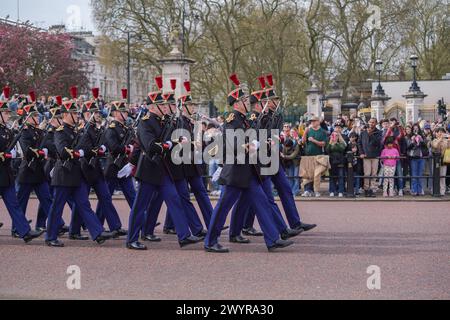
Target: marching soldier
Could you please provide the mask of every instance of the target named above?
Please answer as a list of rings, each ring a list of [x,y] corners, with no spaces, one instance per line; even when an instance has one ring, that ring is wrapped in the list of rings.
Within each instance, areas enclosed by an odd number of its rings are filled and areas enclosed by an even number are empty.
[[[16,196],[15,183],[11,167],[11,159],[16,158],[16,154],[14,147],[18,141],[7,126],[10,116],[10,112],[8,104],[8,100],[10,95],[10,88],[6,86],[3,90],[3,94],[5,101],[0,101],[0,194],[11,217],[13,223],[19,236],[27,243],[36,238],[42,235],[43,231],[32,231],[20,206]]]
[[[113,204],[111,195],[108,186],[102,173],[100,162],[98,157],[104,155],[106,147],[100,144],[101,134],[100,126],[102,121],[97,104],[97,100],[99,95],[99,88],[92,88],[94,99],[84,103],[82,107],[82,115],[86,123],[78,143],[75,149],[81,149],[85,151],[85,156],[80,159],[82,172],[81,187],[85,192],[85,196],[89,198],[90,189],[93,188],[98,198],[98,204],[107,221],[114,238],[126,235],[126,231],[122,229],[122,225],[118,214]],[[73,240],[87,240],[89,238],[81,235],[81,218],[76,204],[72,211],[72,220],[70,228],[69,238]]]
[[[126,90],[122,90],[122,101],[113,102],[111,108],[111,114],[114,119],[105,132],[104,137],[104,144],[108,152],[104,170],[104,175],[109,188],[110,194],[113,195],[116,189],[120,187],[131,209],[136,196],[136,193],[131,175],[126,176],[119,178],[118,174],[125,166],[129,165],[129,159],[134,150],[133,141],[135,137],[134,129],[126,126],[129,111],[126,105],[127,94]],[[105,218],[102,208],[98,205],[96,213],[102,223]]]
[[[18,183],[18,191],[17,196],[23,212],[26,213],[29,198],[32,191],[36,193],[42,210],[36,221],[36,230],[45,230],[47,218],[51,207],[52,201],[49,185],[46,179],[44,169],[45,159],[48,157],[50,145],[48,140],[44,140],[45,132],[39,128],[38,112],[36,108],[36,97],[34,92],[30,92],[30,104],[26,105],[21,108],[22,116],[27,118],[24,129],[19,141],[24,157],[20,165],[17,179]]]
[[[145,213],[149,206],[151,201],[158,192],[166,204],[175,224],[179,241],[180,247],[184,247],[201,241],[201,239],[192,235],[189,229],[188,222],[183,204],[179,196],[176,188],[169,158],[173,143],[170,139],[173,129],[173,123],[169,121],[164,123],[163,117],[171,114],[170,106],[163,97],[161,91],[149,93],[149,111],[139,124],[137,134],[141,150],[140,158],[136,170],[136,178],[139,182],[139,185],[135,202],[130,213],[129,228],[127,247],[134,250],[145,250],[148,248],[137,240],[144,224]],[[162,88],[162,77],[157,77],[158,88]]]
[[[240,87],[240,83],[236,75],[233,75],[229,78],[233,81],[237,88],[230,93],[228,97],[228,103],[234,109],[228,118],[224,127],[223,137],[225,150],[223,167],[219,181],[224,187],[221,197],[214,210],[205,243],[205,248],[206,252],[223,253],[230,252],[219,243],[218,239],[227,216],[229,212],[241,196],[248,198],[252,206],[256,211],[259,222],[264,233],[264,237],[268,250],[271,251],[289,246],[294,242],[280,239],[279,233],[275,226],[271,212],[272,208],[261,186],[261,178],[256,166],[250,163],[249,158],[258,148],[257,141],[252,141],[247,143],[248,148],[241,148],[237,145],[236,131],[246,131],[250,127],[246,117],[248,110],[248,97]],[[234,164],[227,163],[226,158],[233,158]]]
[[[283,167],[280,164],[279,169],[275,175],[270,176],[272,182],[277,190],[285,212],[290,228],[299,231],[309,231],[315,228],[316,224],[308,224],[301,222],[300,217],[290,185]],[[274,88],[274,84],[272,75],[268,75],[267,80],[269,87],[264,89],[264,100],[267,104],[267,116],[263,116],[262,125],[260,129],[275,130],[280,132],[283,122],[281,115],[278,111],[280,103],[280,99],[276,94]],[[252,227],[255,215],[255,211],[250,209],[247,213],[245,228],[253,229]],[[260,78],[261,86],[263,83]],[[275,140],[273,143],[277,143]]]
[[[190,193],[188,187],[188,183],[185,177],[184,165],[175,165],[169,156],[167,161],[170,174],[182,203],[191,231],[196,237],[203,238],[206,234],[195,208],[190,199]],[[178,117],[176,107],[176,102],[174,94],[174,90],[176,89],[176,80],[171,80],[171,84],[172,92],[170,92],[163,94],[161,104],[164,104],[170,112],[170,114],[164,118],[169,122],[167,125],[171,125],[170,121],[173,121],[173,130],[179,129],[183,129],[182,119]],[[154,228],[157,218],[153,216],[154,214],[158,215],[162,206],[163,198],[162,194],[159,194],[151,203],[151,208],[147,212],[147,214],[143,238],[146,240],[153,241],[146,236],[152,236],[154,232]],[[186,137],[177,137],[176,141],[172,143],[191,143]],[[156,77],[157,83],[160,90],[162,89],[162,77]],[[166,216],[171,216],[170,209]]]
[[[195,137],[194,128],[194,121],[193,119],[196,114],[195,109],[195,104],[191,95],[191,86],[189,81],[185,81],[184,86],[186,91],[186,95],[181,96],[178,100],[182,107],[182,115],[181,120],[183,129],[188,131],[190,134],[189,140],[192,144],[191,154],[189,156],[191,163],[187,164],[183,164],[184,175],[196,199],[203,217],[206,226],[209,226],[210,221],[213,209],[208,193],[202,179],[202,171],[201,164],[195,163],[194,154],[198,149],[200,153],[203,147],[202,143],[203,141],[202,137]],[[167,215],[165,224],[166,230],[173,229],[173,223],[170,218],[170,215]]]
[[[278,207],[273,196],[272,184],[270,179],[266,176],[261,176],[261,186],[266,195],[269,202],[273,210],[270,211],[272,214],[275,225],[280,234],[282,239],[285,240],[299,235],[304,230],[293,230],[288,228]],[[230,242],[243,244],[250,243],[250,240],[242,237],[241,234],[243,220],[250,210],[251,206],[249,199],[241,196],[233,210],[231,221],[230,236]],[[257,130],[257,134],[260,134],[259,130],[264,129],[263,125],[266,123],[264,115],[265,109],[262,105],[262,102],[265,97],[264,87],[266,83],[261,80],[265,78],[259,78],[263,88],[263,90],[253,92],[250,97],[250,103],[255,109],[255,114],[251,118],[249,122],[251,128]],[[259,164],[259,168],[263,165]],[[255,118],[257,114],[259,117]]]
[[[86,153],[83,149],[74,149],[77,145],[77,136],[78,112],[76,104],[77,91],[76,87],[71,87],[71,94],[73,100],[64,102],[61,111],[63,119],[63,125],[56,130],[55,137],[55,144],[58,158],[52,173],[52,185],[54,188],[54,200],[49,214],[46,239],[46,245],[53,247],[62,247],[65,245],[58,239],[59,222],[66,203],[70,196],[78,209],[81,217],[89,230],[92,239],[101,244],[112,237],[111,233],[105,231],[90,206],[89,200],[86,196],[85,191],[81,186],[82,177],[81,166],[79,159],[83,158]]]

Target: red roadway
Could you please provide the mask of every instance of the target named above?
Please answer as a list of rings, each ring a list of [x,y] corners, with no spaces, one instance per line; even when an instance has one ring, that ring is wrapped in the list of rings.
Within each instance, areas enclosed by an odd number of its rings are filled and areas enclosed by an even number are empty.
[[[148,252],[136,252],[125,249],[123,240],[110,241],[100,246],[91,241],[76,242],[63,238],[67,247],[60,249],[45,247],[43,239],[37,239],[27,246],[20,240],[10,238],[10,220],[2,203],[0,207],[0,220],[6,224],[0,231],[0,298],[65,299],[277,299],[450,299],[450,202],[377,202],[355,201],[351,202],[297,202],[305,222],[317,223],[320,227],[295,239],[296,245],[277,253],[268,253],[261,238],[254,239],[251,245],[229,245],[225,236],[221,242],[231,247],[232,253],[224,255],[206,254],[200,244],[180,250],[175,237],[162,235],[163,242],[149,245]],[[70,290],[66,289],[67,269],[71,265],[78,265],[81,269],[81,290]],[[366,272],[370,265],[378,265],[381,270],[381,290],[369,290],[366,283],[369,276]],[[128,209],[125,202],[115,200],[124,224],[128,224]],[[29,217],[35,220],[36,200],[30,200]],[[165,215],[161,215],[159,221],[163,221]],[[68,211],[64,217],[69,220]],[[160,227],[156,233],[162,234]]]

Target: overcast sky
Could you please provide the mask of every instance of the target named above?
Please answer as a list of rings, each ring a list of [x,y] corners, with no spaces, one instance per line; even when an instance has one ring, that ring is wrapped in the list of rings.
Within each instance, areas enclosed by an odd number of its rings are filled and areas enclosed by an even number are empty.
[[[17,20],[18,14],[18,4],[19,6],[19,15],[21,21],[30,21],[38,27],[47,28],[52,25],[57,24],[64,24],[70,28],[78,30],[82,29],[87,30],[94,30],[94,24],[91,15],[90,0],[5,0],[1,0],[0,9],[0,17],[5,18],[8,14],[11,20]]]

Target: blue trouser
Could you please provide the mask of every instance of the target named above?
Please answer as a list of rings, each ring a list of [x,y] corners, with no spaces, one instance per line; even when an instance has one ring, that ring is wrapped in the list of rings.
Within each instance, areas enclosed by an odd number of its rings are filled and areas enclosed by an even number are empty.
[[[86,197],[89,197],[89,193],[92,186],[97,196],[98,200],[98,205],[100,209],[104,215],[108,224],[110,231],[114,231],[120,229],[122,226],[119,216],[112,202],[111,193],[110,195],[109,189],[104,179],[100,179],[91,185],[89,184],[83,179],[80,187],[84,189]],[[75,235],[81,233],[81,229],[82,221],[79,211],[76,205],[72,209],[72,218],[70,226],[70,234]]]
[[[1,195],[8,212],[11,218],[16,231],[22,238],[30,232],[30,227],[26,218],[17,199],[15,187],[13,184],[8,187],[0,187],[0,195]]]
[[[38,213],[36,223],[36,228],[45,228],[47,219],[50,209],[52,202],[52,198],[49,186],[47,182],[44,182],[40,184],[19,184],[17,195],[17,198],[20,204],[21,208],[26,216],[27,207],[30,195],[33,190],[34,190],[39,201],[41,210]],[[15,230],[15,225],[13,225],[12,229]],[[61,222],[63,226],[65,222]]]
[[[145,213],[149,206],[152,199],[156,192],[160,193],[162,198],[168,207],[168,210],[172,216],[175,224],[179,240],[183,240],[191,235],[185,214],[183,205],[179,196],[175,185],[166,174],[160,186],[142,182],[139,185],[136,197],[130,213],[129,224],[129,228],[127,242],[130,243],[138,241],[140,233],[143,227],[145,220]]]
[[[396,179],[398,190],[403,190],[404,188],[403,173],[403,169],[401,160],[397,160],[396,165],[396,169],[395,176],[399,176]]]
[[[58,235],[59,227],[60,227],[58,221],[60,221],[64,207],[69,198],[72,197],[73,201],[77,208],[82,220],[83,220],[87,227],[92,239],[96,239],[104,230],[95,213],[92,211],[88,197],[86,195],[86,189],[80,186],[76,187],[66,187],[58,186],[54,188],[54,199],[50,211],[48,220],[46,240],[49,241],[56,240]]]
[[[230,225],[230,237],[233,237],[241,235],[241,232],[244,226],[244,221],[248,214],[255,211],[252,207],[249,199],[245,198],[241,195],[238,201],[234,207],[232,213]],[[283,218],[282,214],[277,205],[273,196],[271,179],[267,178],[263,182],[261,186],[269,202],[271,209],[270,211],[273,217],[274,222],[277,229],[280,233],[284,232],[288,228]],[[249,226],[253,226],[253,223]]]
[[[342,167],[338,167],[332,166],[330,172],[330,177],[331,175],[329,182],[329,192],[332,193],[344,193],[345,189],[344,182],[344,168]]]
[[[136,192],[133,183],[132,177],[127,178],[123,178],[119,179],[120,178],[107,179],[106,182],[108,186],[110,195],[112,196],[119,185],[130,207],[132,207],[136,196]],[[104,224],[105,219],[105,215],[103,213],[101,209],[100,203],[97,203],[96,214],[102,224]]]
[[[422,176],[424,171],[425,165],[425,159],[411,159],[410,165],[411,167],[411,176]],[[412,193],[419,194],[423,193],[422,178],[411,178],[411,189]]]
[[[301,221],[291,189],[287,178],[283,168],[281,166],[277,174],[271,177],[272,182],[277,190],[287,219],[290,227],[294,228],[298,227],[301,223]]]
[[[177,192],[183,206],[184,211],[190,228],[193,234],[196,235],[200,233],[203,229],[203,226],[191,201],[190,200],[190,195],[188,187],[186,180],[185,179],[174,182]],[[151,207],[156,207],[153,209],[148,208],[147,213],[146,222],[144,226],[145,230],[144,231],[146,235],[154,234],[154,228],[156,224],[157,216],[161,209],[163,200],[162,195],[155,197],[151,203]],[[173,229],[173,222],[171,218],[172,214],[171,213],[169,208],[166,217],[166,223],[171,224]],[[156,213],[156,219],[153,217]]]
[[[213,210],[213,208],[206,189],[201,177],[197,176],[196,177],[186,178],[196,199],[203,217],[205,225],[209,226],[210,221]],[[166,215],[164,226],[165,229],[173,229],[174,227],[173,223],[171,220],[170,215]]]
[[[205,240],[205,246],[210,247],[218,243],[218,239],[222,230],[229,212],[241,196],[250,200],[251,206],[256,210],[256,214],[260,225],[263,231],[266,244],[269,247],[273,245],[279,238],[279,233],[274,224],[273,217],[270,211],[271,210],[271,206],[260,183],[255,176],[251,178],[249,188],[239,188],[231,186],[225,186],[220,198],[213,212],[210,225],[208,229],[208,233]]]
[[[286,173],[288,177],[291,189],[294,196],[297,196],[299,192],[299,166],[298,166],[293,165],[286,168]]]

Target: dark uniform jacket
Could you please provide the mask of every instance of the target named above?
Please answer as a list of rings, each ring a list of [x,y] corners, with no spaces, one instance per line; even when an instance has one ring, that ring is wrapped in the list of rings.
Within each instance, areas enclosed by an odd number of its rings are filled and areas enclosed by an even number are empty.
[[[108,179],[113,179],[117,178],[118,173],[128,162],[128,156],[126,153],[126,142],[125,140],[129,134],[135,134],[131,132],[127,135],[129,129],[123,124],[117,121],[113,121],[105,132],[104,139],[104,143],[108,151],[108,154],[104,170],[104,176]]]
[[[248,188],[253,174],[259,176],[254,165],[250,165],[248,155],[246,154],[244,164],[237,164],[238,152],[243,152],[243,149],[238,144],[238,139],[235,137],[233,142],[231,137],[227,137],[227,130],[236,130],[241,129],[245,131],[250,128],[250,126],[246,118],[246,116],[237,111],[233,111],[228,118],[224,126],[223,138],[224,140],[224,160],[223,167],[218,184],[242,188]],[[226,161],[227,153],[233,154],[234,158],[234,164],[227,164]]]
[[[3,162],[0,158],[0,187],[8,187],[14,183],[14,178],[11,166],[11,160],[6,158]],[[13,132],[2,124],[0,124],[0,152],[2,153],[9,152],[8,147],[14,138]]]
[[[20,146],[21,146],[24,158],[21,163],[18,174],[18,182],[21,184],[40,184],[46,181],[44,169],[45,159],[31,150],[40,150],[48,147],[47,145],[43,145],[43,140],[45,133],[44,131],[29,125],[23,131],[19,140]]]
[[[202,175],[202,164],[194,164],[194,156],[195,148],[193,144],[190,145],[192,146],[191,151],[190,158],[192,162],[189,164],[183,164],[183,169],[184,175],[186,178],[190,178],[200,176]],[[189,118],[182,116],[181,120],[182,126],[182,128],[190,132],[190,135],[189,140],[193,142],[195,142],[194,131],[194,126]]]
[[[44,136],[42,141],[42,145],[44,145],[48,150],[48,155],[46,160],[44,160],[44,164],[43,167],[45,179],[50,183],[51,181],[50,173],[53,168],[54,168],[57,158],[57,152],[56,147],[54,141],[54,139],[56,128],[52,126],[50,126]]]
[[[138,126],[137,135],[140,147],[140,156],[137,165],[135,177],[140,181],[151,184],[157,185],[161,185],[164,175],[169,174],[167,162],[164,157],[164,151],[160,145],[161,141],[160,140],[163,129],[163,123],[161,118],[154,114],[150,113],[142,118]]]
[[[57,160],[54,169],[51,185],[53,186],[76,187],[80,186],[82,176],[80,160],[76,159],[72,159],[69,152],[67,152],[65,148],[71,149],[76,145],[77,135],[76,128],[65,123],[65,124],[57,129],[56,130],[54,138],[57,154]]]
[[[75,149],[77,150],[81,149],[85,152],[85,156],[80,160],[82,172],[84,178],[90,185],[94,184],[101,178],[103,178],[102,170],[99,159],[97,156],[98,152],[98,140],[101,130],[96,127],[95,123],[88,126],[86,133],[84,130],[80,135],[79,141]]]

